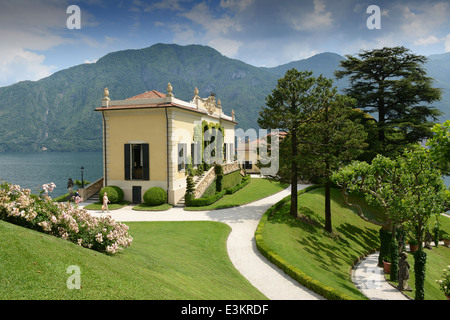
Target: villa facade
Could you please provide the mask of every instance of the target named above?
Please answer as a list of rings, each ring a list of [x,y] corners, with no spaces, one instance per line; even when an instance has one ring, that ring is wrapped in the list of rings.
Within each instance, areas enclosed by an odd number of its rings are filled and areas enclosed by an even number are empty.
[[[235,138],[234,130],[237,123],[234,118],[233,111],[231,116],[225,115],[222,110],[221,103],[214,95],[204,99],[199,97],[197,87],[191,101],[187,102],[174,97],[171,84],[169,82],[166,94],[154,90],[123,100],[112,101],[109,97],[109,90],[105,88],[101,107],[94,109],[102,113],[103,123],[103,142],[104,186],[112,185],[119,186],[124,192],[124,200],[140,204],[143,200],[143,195],[149,188],[157,186],[167,190],[169,204],[175,205],[184,196],[186,188],[186,171],[188,164],[195,165],[201,163],[204,152],[200,139],[204,139],[203,135],[198,133],[205,124],[214,128],[220,128],[222,135],[219,158],[213,158],[218,163],[230,163],[234,160]]]

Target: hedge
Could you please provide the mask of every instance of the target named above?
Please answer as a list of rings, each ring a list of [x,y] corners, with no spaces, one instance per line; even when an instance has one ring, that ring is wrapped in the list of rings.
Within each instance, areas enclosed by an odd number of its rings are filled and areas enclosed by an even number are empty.
[[[248,179],[244,179],[240,184],[234,186],[234,187],[226,189],[226,193],[228,194],[232,194],[246,186],[252,180]]]
[[[236,171],[230,173],[223,176],[223,178],[222,185],[223,189],[227,189],[232,188],[241,183],[243,178],[241,174],[240,175],[240,170],[236,170]]]
[[[221,192],[215,193],[215,194],[211,196],[206,198],[191,199],[185,204],[188,206],[197,207],[210,205],[212,204],[224,196],[226,192],[226,190],[222,190]]]
[[[335,289],[325,285],[318,281],[308,276],[298,268],[291,264],[271,249],[264,241],[262,234],[266,223],[274,212],[282,207],[290,200],[290,196],[287,196],[269,208],[264,214],[259,223],[255,233],[256,246],[260,253],[291,277],[298,282],[329,300],[354,300],[353,298],[345,294],[341,293]],[[321,187],[322,186],[311,186],[297,192],[297,196],[314,189]]]

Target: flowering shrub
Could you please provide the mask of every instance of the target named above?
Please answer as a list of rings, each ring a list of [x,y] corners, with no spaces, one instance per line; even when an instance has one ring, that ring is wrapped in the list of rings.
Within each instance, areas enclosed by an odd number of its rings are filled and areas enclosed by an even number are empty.
[[[0,219],[43,232],[68,240],[84,247],[111,254],[117,253],[120,250],[130,246],[133,239],[128,233],[128,226],[114,221],[110,216],[97,218],[90,215],[87,211],[69,203],[63,203],[55,202],[47,195],[55,187],[53,183],[44,185],[40,195],[31,194],[30,189],[23,189],[17,185],[12,185],[5,182],[0,185]],[[77,205],[81,200],[81,198],[76,201]]]
[[[439,284],[441,291],[443,291],[446,296],[450,296],[450,265],[448,265],[447,268],[442,271],[443,278],[435,281]]]

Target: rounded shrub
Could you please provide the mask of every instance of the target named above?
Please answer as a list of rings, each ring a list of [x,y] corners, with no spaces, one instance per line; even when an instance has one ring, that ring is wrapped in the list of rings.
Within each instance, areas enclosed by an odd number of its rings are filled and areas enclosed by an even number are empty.
[[[121,202],[119,200],[120,198],[118,193],[116,189],[110,186],[106,186],[101,189],[99,193],[99,200],[102,204],[103,202],[103,198],[105,191],[107,194],[107,196],[110,202],[113,203],[117,203]]]
[[[152,187],[145,192],[143,197],[144,201],[147,205],[154,206],[160,205],[166,203],[167,201],[167,194],[165,190],[163,188],[159,187]]]
[[[120,187],[116,186],[108,186],[110,187],[116,190],[116,191],[118,195],[118,202],[121,202],[122,201],[124,197],[124,193],[122,189]]]

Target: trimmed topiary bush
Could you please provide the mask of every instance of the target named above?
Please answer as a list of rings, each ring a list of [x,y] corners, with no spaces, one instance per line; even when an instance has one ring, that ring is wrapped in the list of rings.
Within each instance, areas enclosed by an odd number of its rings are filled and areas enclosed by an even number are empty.
[[[122,200],[119,200],[120,198],[119,194],[115,188],[111,186],[106,186],[101,189],[99,193],[99,202],[103,203],[103,198],[105,191],[107,194],[107,196],[111,204],[112,203],[118,203]]]
[[[152,187],[145,192],[143,197],[144,201],[147,205],[154,206],[163,204],[167,202],[167,194],[165,190],[163,188],[159,187]]]
[[[118,201],[119,203],[122,202],[122,201],[124,197],[124,193],[122,189],[120,187],[116,186],[109,186],[114,189],[115,189],[118,195]]]

